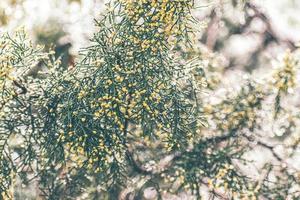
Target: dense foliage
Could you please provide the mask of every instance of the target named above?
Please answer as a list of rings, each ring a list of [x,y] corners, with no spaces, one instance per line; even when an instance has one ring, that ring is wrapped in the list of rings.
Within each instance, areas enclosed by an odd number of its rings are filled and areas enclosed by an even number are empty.
[[[276,70],[269,75],[261,77],[254,73],[245,75],[240,79],[240,85],[234,90],[230,88],[221,94],[224,87],[222,77],[222,59],[216,54],[211,53],[196,45],[197,37],[195,26],[199,25],[193,17],[193,12],[198,5],[192,0],[113,0],[107,6],[107,11],[100,21],[96,21],[98,31],[91,40],[92,45],[80,51],[81,58],[75,65],[68,68],[62,67],[60,59],[54,56],[54,51],[46,53],[42,47],[32,45],[22,30],[17,32],[15,36],[3,34],[0,41],[0,84],[1,88],[0,107],[0,189],[1,199],[22,198],[22,191],[13,191],[18,184],[27,187],[34,184],[38,189],[34,195],[46,199],[143,199],[147,189],[151,188],[155,198],[162,199],[168,194],[178,196],[183,192],[196,199],[214,197],[221,199],[300,199],[300,183],[299,170],[289,165],[284,157],[277,152],[274,146],[261,138],[271,125],[278,138],[288,132],[290,140],[284,140],[283,146],[292,150],[287,157],[291,159],[299,147],[299,135],[298,130],[299,116],[298,107],[291,111],[285,102],[297,87],[297,72],[299,65],[299,53],[288,51],[278,64]],[[266,165],[258,167],[247,155],[257,146],[268,150],[272,158]]]

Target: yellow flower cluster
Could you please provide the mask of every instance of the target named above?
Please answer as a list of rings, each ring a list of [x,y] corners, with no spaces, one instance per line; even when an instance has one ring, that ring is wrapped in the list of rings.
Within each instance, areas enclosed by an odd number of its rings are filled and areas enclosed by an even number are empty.
[[[222,187],[227,190],[228,188],[228,181],[236,181],[238,180],[236,178],[233,178],[233,180],[231,180],[231,177],[229,176],[228,175],[229,172],[234,169],[234,166],[232,165],[230,165],[226,163],[223,168],[220,168],[216,176],[215,177],[216,182],[214,186],[215,188],[219,188]]]
[[[122,142],[119,137],[115,134],[111,134],[111,138],[104,138],[103,134],[99,133],[99,130],[94,130],[81,136],[82,133],[78,131],[78,134],[75,130],[73,131],[69,131],[66,135],[62,130],[58,139],[58,140],[65,143],[65,155],[70,158],[71,162],[76,164],[76,167],[80,168],[86,165],[86,168],[90,170],[96,170],[96,172],[107,169],[110,163],[117,159],[118,162],[123,162],[124,160],[124,153]],[[90,141],[93,141],[93,145],[91,145]],[[114,144],[114,147],[110,146],[110,144]]]
[[[227,101],[223,102],[217,105],[208,105],[204,106],[204,111],[207,115],[212,116],[214,122],[222,133],[224,132],[241,129],[241,128],[245,128],[252,129],[257,119],[257,112],[261,105],[261,102],[264,96],[264,92],[258,87],[252,90],[245,93],[243,91],[234,102]]]
[[[119,0],[121,4],[125,7],[125,12],[131,21],[135,23],[134,30],[137,34],[149,35],[149,33],[154,34],[151,36],[151,40],[143,39],[142,41],[137,37],[130,38],[136,43],[141,44],[143,51],[151,47],[152,47],[154,51],[157,47],[151,45],[159,44],[161,40],[165,41],[167,39],[171,36],[176,36],[181,35],[186,27],[186,20],[183,19],[189,17],[189,11],[193,6],[193,0],[147,0]]]
[[[88,162],[87,167],[94,170],[99,171],[106,169],[113,160],[116,159],[121,163],[124,158],[124,148],[123,141],[120,141],[125,130],[125,119],[138,124],[147,115],[152,118],[158,118],[160,114],[166,117],[167,113],[165,112],[161,113],[156,105],[160,104],[162,99],[161,92],[164,88],[164,84],[160,83],[155,86],[151,91],[141,88],[135,83],[129,84],[125,83],[121,72],[123,68],[117,65],[111,70],[115,71],[116,79],[108,79],[107,77],[103,77],[105,85],[109,84],[108,92],[97,98],[93,98],[97,93],[94,88],[86,87],[80,87],[80,84],[75,84],[77,88],[82,88],[78,93],[77,98],[80,102],[84,101],[89,96],[93,96],[89,103],[92,110],[94,110],[92,117],[80,115],[78,111],[74,111],[72,114],[74,119],[79,120],[79,122],[83,126],[90,122],[91,118],[96,123],[103,123],[104,133],[98,128],[89,132],[84,132],[75,128],[77,125],[72,122],[66,127],[67,131],[62,129],[59,135],[58,141],[66,144],[66,154],[69,154],[72,160],[79,166],[83,166],[84,163]],[[162,129],[163,125],[159,123],[158,130]],[[109,92],[112,88],[116,88],[113,93]],[[112,132],[107,136],[107,132]],[[97,144],[93,143],[98,140]]]
[[[284,56],[281,62],[281,67],[274,73],[273,78],[272,85],[274,85],[278,90],[278,91],[286,93],[288,90],[294,88],[296,84],[296,70],[299,62],[295,57],[289,50]]]
[[[102,86],[100,86],[103,93],[100,95],[96,86],[90,87],[86,85],[81,86],[81,82],[74,83],[75,87],[74,89],[78,91],[75,95],[76,104],[87,103],[86,110],[89,106],[91,112],[87,115],[82,115],[80,109],[72,111],[71,116],[73,120],[59,133],[58,142],[65,144],[66,155],[70,156],[71,158],[78,167],[84,166],[91,170],[100,171],[107,169],[111,162],[123,162],[124,158],[124,141],[123,141],[126,125],[125,121],[129,121],[135,124],[139,124],[143,120],[153,119],[153,121],[157,121],[157,131],[153,132],[161,137],[163,127],[171,128],[169,125],[159,123],[159,117],[167,118],[167,114],[166,109],[168,105],[161,102],[164,101],[162,94],[165,89],[165,84],[158,80],[151,85],[148,90],[143,87],[136,81],[127,81],[129,69],[116,64],[111,70],[114,78],[103,76],[98,80]],[[78,123],[82,127],[92,130],[86,132],[78,128]],[[89,126],[92,120],[94,125]],[[58,107],[65,107],[59,104]],[[160,104],[166,107],[161,108]],[[60,90],[55,91],[60,94]],[[53,108],[48,108],[54,112]],[[165,110],[161,113],[161,109]]]
[[[222,165],[222,166],[214,177],[207,180],[208,187],[211,189],[223,191],[222,190],[231,195],[234,199],[253,200],[254,200],[258,199],[256,197],[258,192],[260,188],[260,186],[258,185],[254,187],[252,183],[248,183],[246,186],[244,181],[242,180],[238,180],[241,178],[236,174],[236,170],[233,165],[226,163]]]

